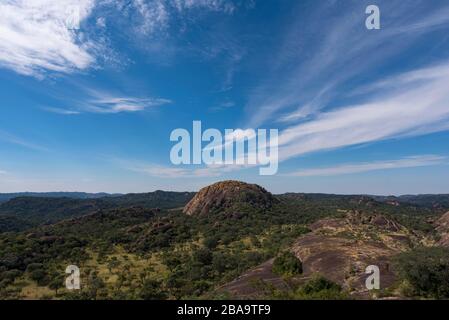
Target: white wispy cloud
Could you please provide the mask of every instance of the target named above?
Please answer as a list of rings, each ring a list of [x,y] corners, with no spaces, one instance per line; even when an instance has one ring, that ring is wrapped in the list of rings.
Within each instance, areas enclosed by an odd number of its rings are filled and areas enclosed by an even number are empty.
[[[28,75],[41,76],[44,71],[65,72],[86,69],[95,61],[94,52],[94,44],[88,41],[68,25],[70,17],[79,17],[80,23],[89,16],[95,4],[95,0],[2,0],[0,4],[0,66],[11,69],[21,74]]]
[[[133,0],[132,3],[137,11],[141,16],[141,22],[139,26],[140,31],[146,34],[150,34],[158,30],[164,29],[167,25],[169,20],[169,12],[164,1],[159,0],[151,1],[137,0]]]
[[[235,102],[231,101],[225,101],[216,106],[210,108],[209,110],[213,112],[217,112],[221,111],[235,107]]]
[[[420,19],[402,25],[388,32],[395,34],[399,34],[414,33],[414,34],[422,32],[426,32],[430,30],[445,27],[449,22],[449,7],[439,7],[436,11]]]
[[[283,160],[306,153],[389,139],[397,137],[429,133],[444,130],[449,126],[449,93],[447,89],[449,66],[447,63],[441,65],[411,72],[395,77],[405,83],[410,83],[410,79],[404,75],[413,75],[414,85],[400,86],[387,96],[381,89],[380,97],[368,103],[354,106],[345,106],[333,111],[319,114],[315,119],[283,130],[279,137],[280,151],[280,158]],[[385,79],[384,84],[392,81]],[[423,78],[427,81],[416,81]]]
[[[37,151],[48,151],[48,149],[42,146],[28,141],[22,138],[8,132],[1,130],[0,131],[0,141],[2,141],[8,143],[13,144],[29,149]]]
[[[209,10],[218,11],[222,11],[228,13],[233,13],[236,9],[236,5],[232,1],[226,0],[173,0],[172,2],[177,9],[181,11],[188,9],[201,8],[205,8]]]
[[[406,157],[401,159],[380,161],[349,164],[345,164],[331,167],[316,168],[306,169],[288,173],[288,176],[310,177],[317,176],[332,176],[367,172],[381,170],[387,170],[405,168],[423,167],[428,166],[440,165],[447,162],[447,157],[435,155],[421,155],[419,156],[414,156]]]
[[[133,12],[134,21],[133,22],[136,26],[138,31],[146,35],[153,35],[157,33],[164,33],[170,25],[173,19],[180,18],[191,13],[195,10],[201,10],[217,12],[222,12],[226,14],[232,14],[236,9],[236,5],[231,0],[129,0],[121,0],[117,1],[106,1],[106,3],[115,5],[120,11]]]
[[[129,165],[125,167],[128,170],[132,171],[146,174],[153,177],[166,178],[195,178],[216,177],[221,176],[225,172],[229,170],[228,168],[216,167],[205,167],[201,168],[183,167],[185,168],[178,167],[174,167],[164,166],[152,164],[142,164],[138,165],[134,164],[135,165]]]
[[[449,61],[421,69],[409,71],[383,79],[367,88],[363,88],[366,92],[370,91],[370,101],[362,104],[354,105],[344,105],[334,110],[320,113],[313,117],[296,125],[289,126],[280,132],[279,139],[279,161],[283,161],[309,153],[334,149],[386,140],[420,135],[449,130],[449,93],[448,89],[449,77]],[[237,139],[247,135],[249,130],[235,132]],[[222,149],[227,145],[223,142]]]
[[[165,165],[157,164],[149,162],[126,158],[117,157],[109,155],[104,155],[104,159],[113,163],[122,169],[147,175],[152,177],[165,178],[206,178],[219,177],[229,173],[247,168],[253,167],[249,165],[227,165],[223,164],[205,165],[187,165],[183,166]]]
[[[172,103],[172,101],[164,98],[144,97],[135,97],[89,89],[84,89],[83,95],[87,95],[81,99],[71,101],[71,99],[66,98],[64,102],[73,106],[69,108],[62,108],[46,107],[42,109],[46,111],[63,115],[77,115],[83,113],[89,113],[112,114],[127,112],[139,112]]]
[[[435,6],[430,9],[426,5],[426,1],[413,1],[413,6],[390,1],[379,1],[379,5],[386,14],[382,15],[383,28],[378,32],[370,32],[364,28],[363,14],[366,4],[362,1],[341,10],[342,3],[336,1],[323,5],[317,4],[316,10],[310,10],[305,17],[301,6],[298,12],[298,16],[285,33],[283,43],[273,56],[266,59],[272,61],[261,76],[261,82],[249,95],[246,108],[249,126],[256,127],[275,119],[280,122],[290,123],[303,120],[312,115],[316,115],[346,94],[349,82],[377,70],[402,54],[407,54],[407,50],[424,36],[436,30],[449,26],[449,6]],[[349,87],[354,88],[353,81]]]
[[[46,107],[42,109],[44,110],[53,113],[64,115],[76,115],[82,113],[79,111],[73,110],[61,108]]]
[[[298,12],[299,18],[289,25],[282,44],[276,54],[272,57],[259,86],[250,93],[246,110],[248,114],[247,127],[258,127],[263,124],[275,123],[282,128],[279,138],[279,156],[282,161],[308,153],[397,138],[427,134],[449,129],[449,92],[446,87],[449,82],[449,61],[442,61],[438,64],[415,69],[405,69],[402,73],[375,79],[367,86],[363,75],[376,74],[376,70],[404,54],[424,36],[449,25],[448,6],[426,6],[427,2],[417,0],[414,7],[396,2],[381,1],[382,12],[389,12],[389,16],[383,15],[383,28],[378,32],[368,32],[363,25],[364,2],[360,2],[335,15],[337,1],[325,6],[319,5],[305,16]],[[357,103],[346,103],[348,97],[357,98]],[[307,35],[313,29],[313,38]],[[317,42],[316,37],[322,37],[322,41]]]
[[[226,14],[232,14],[236,8],[233,1],[226,0],[47,0],[1,0],[0,5],[0,67],[7,68],[24,75],[29,75],[41,78],[48,72],[67,73],[101,66],[101,60],[114,61],[116,53],[107,46],[108,40],[104,30],[109,26],[108,22],[121,23],[129,33],[139,33],[145,36],[154,36],[161,39],[168,34],[168,30],[173,20],[185,21],[189,15],[197,11],[222,12]],[[94,18],[94,23],[84,27],[90,18]],[[169,50],[164,45],[164,53]]]
[[[96,113],[112,113],[131,112],[135,112],[142,111],[147,109],[164,105],[171,103],[171,100],[159,98],[146,98],[124,97],[106,97],[99,99],[90,101],[86,107],[86,111]]]
[[[0,174],[3,175],[7,174],[7,171],[1,170],[0,169]]]

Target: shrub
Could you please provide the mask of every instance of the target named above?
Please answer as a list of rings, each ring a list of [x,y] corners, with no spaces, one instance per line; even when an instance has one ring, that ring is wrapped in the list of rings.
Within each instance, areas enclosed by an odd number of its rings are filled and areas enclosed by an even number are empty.
[[[316,277],[308,281],[304,286],[300,287],[296,294],[296,298],[299,299],[328,300],[344,299],[348,298],[347,293],[343,292],[341,286],[321,276],[316,276]]]
[[[36,270],[40,270],[44,268],[43,265],[44,264],[38,263],[30,263],[27,267],[27,272],[31,273]]]
[[[204,265],[208,265],[212,263],[212,251],[206,248],[201,248],[199,249],[193,253],[193,257],[194,261],[196,261]]]
[[[419,248],[409,252],[401,254],[396,258],[396,266],[399,276],[405,283],[404,287],[412,287],[403,294],[410,296],[415,295],[430,298],[442,299],[449,298],[449,250],[443,248],[436,247],[432,248]]]
[[[293,253],[289,252],[284,252],[273,261],[272,271],[276,274],[284,276],[290,276],[302,273],[303,269],[302,268],[302,263]]]
[[[165,292],[161,289],[161,283],[157,281],[153,280],[146,280],[143,285],[140,291],[140,298],[144,300],[162,300],[167,298],[167,296]]]
[[[212,250],[216,248],[219,242],[218,238],[214,237],[209,237],[204,239],[203,243],[206,248]]]
[[[62,288],[63,288],[64,284],[64,279],[61,277],[55,277],[48,285],[50,289],[55,290],[56,295],[58,294],[58,290]]]
[[[318,293],[324,291],[330,290],[340,292],[341,290],[341,286],[321,276],[319,276],[307,282],[303,287],[302,290],[305,294],[311,294]]]
[[[48,279],[47,275],[45,271],[41,269],[36,269],[30,273],[30,278],[35,281],[36,281],[39,286],[44,286],[48,284]]]

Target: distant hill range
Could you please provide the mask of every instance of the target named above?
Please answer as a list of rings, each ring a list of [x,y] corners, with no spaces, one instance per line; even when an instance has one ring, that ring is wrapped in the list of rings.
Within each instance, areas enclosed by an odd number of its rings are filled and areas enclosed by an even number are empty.
[[[371,199],[380,202],[387,203],[391,205],[410,205],[429,208],[438,208],[445,209],[449,208],[449,194],[432,194],[410,195],[393,196],[365,195],[345,195],[331,194],[309,193],[286,193],[282,195],[282,197],[299,198],[305,198],[317,200],[333,200],[337,199],[344,200],[357,199],[355,198],[366,199]]]
[[[433,195],[376,196],[370,195],[347,195],[325,194],[290,193],[279,195],[272,195],[264,189],[256,185],[250,185],[235,181],[225,181],[204,188],[199,192],[179,192],[157,191],[146,193],[124,194],[70,192],[53,192],[39,193],[29,192],[0,194],[0,232],[25,230],[38,225],[54,223],[64,219],[78,217],[99,211],[120,208],[140,207],[146,209],[172,209],[185,207],[183,211],[189,215],[204,215],[217,209],[235,216],[246,210],[264,210],[269,208],[278,201],[298,203],[304,200],[317,201],[323,205],[337,201],[341,203],[365,203],[374,207],[384,204],[394,207],[399,207],[406,211],[412,206],[412,210],[419,207],[432,210],[436,209],[443,211],[449,209],[449,194]]]
[[[96,194],[80,193],[16,193],[17,197],[13,197],[0,203],[0,232],[9,231],[18,231],[27,229],[30,227],[45,224],[50,224],[64,219],[82,216],[106,209],[119,208],[139,207],[147,209],[156,208],[165,209],[169,209],[182,207],[194,197],[195,193],[191,192],[176,192],[154,191],[156,192],[121,195],[100,193]]]
[[[29,192],[7,193],[0,193],[0,203],[8,201],[15,198],[22,197],[49,198],[93,199],[110,198],[117,198],[115,202],[128,202],[136,206],[136,200],[141,203],[146,196],[156,200],[165,199],[169,201],[173,195],[180,194],[190,194],[193,198],[194,192],[172,192],[159,190],[154,192],[144,193],[135,193],[131,194],[111,193],[60,192]],[[417,206],[439,208],[449,208],[449,194],[431,194],[409,195],[394,196],[364,195],[347,195],[312,193],[292,193],[283,194],[278,196],[305,197],[318,200],[321,199],[348,199],[356,197],[367,197],[380,202],[384,202],[392,204],[409,204]],[[179,203],[182,207],[186,203]]]
[[[405,203],[418,206],[438,208],[449,208],[449,194],[424,194],[420,195],[404,195],[396,197],[397,196],[370,196],[374,199],[378,201],[387,202],[394,204],[395,202],[400,203]]]
[[[73,192],[20,192],[18,193],[0,193],[0,203],[7,201],[14,198],[21,197],[29,197],[52,198],[63,198],[84,199],[93,199],[107,197],[114,197],[122,195],[122,194],[97,193]]]

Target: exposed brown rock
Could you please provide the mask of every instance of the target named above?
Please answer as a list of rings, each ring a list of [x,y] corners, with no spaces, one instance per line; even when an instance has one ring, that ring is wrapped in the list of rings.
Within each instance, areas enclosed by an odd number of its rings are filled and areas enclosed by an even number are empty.
[[[288,283],[281,276],[277,275],[272,272],[272,267],[274,259],[271,259],[244,273],[239,277],[217,289],[218,292],[225,292],[233,298],[244,299],[259,299],[263,298],[264,293],[260,286],[262,280],[265,285],[272,286],[281,289],[288,289]]]
[[[440,236],[440,241],[439,239],[438,245],[442,246],[449,247],[449,212],[447,212],[435,222],[436,228]]]
[[[299,238],[290,249],[303,262],[303,274],[290,280],[301,283],[316,274],[320,274],[328,279],[338,283],[357,297],[370,297],[365,285],[365,281],[368,276],[364,270],[370,265],[376,265],[380,268],[381,278],[381,288],[387,288],[395,282],[395,276],[391,261],[393,256],[410,248],[412,244],[418,241],[407,229],[395,221],[379,214],[368,214],[357,212],[350,212],[343,218],[331,218],[319,220],[308,227],[313,231]],[[282,290],[289,284],[281,277],[274,275],[271,271],[273,259],[272,259],[249,271],[233,281],[220,288],[220,290],[230,293],[232,297],[257,298],[263,298],[263,292],[254,285],[258,280]]]
[[[417,241],[405,228],[395,221],[380,214],[368,214],[355,211],[348,213],[344,219],[322,219],[311,226],[313,232],[297,240],[292,249],[296,256],[303,262],[304,276],[310,276],[316,273],[320,273],[327,278],[340,284],[359,295],[366,291],[365,284],[366,277],[365,268],[370,265],[376,265],[380,268],[381,276],[381,287],[385,288],[393,284],[395,277],[391,265],[391,258],[398,253],[409,249],[413,242]]]
[[[390,257],[399,252],[395,249],[384,244],[371,241],[359,241],[345,238],[324,236],[312,233],[303,237],[296,242],[292,248],[292,250],[295,254],[303,263],[304,276],[311,276],[318,273],[348,289],[358,292],[365,292],[365,280],[367,276],[365,273],[365,268],[370,265],[378,265],[381,271],[381,286],[384,288],[390,286],[394,280],[394,275],[391,269]]]
[[[236,216],[239,216],[238,212],[239,208],[248,207],[248,206],[257,210],[262,210],[269,209],[277,200],[272,195],[263,188],[254,184],[249,184],[237,181],[222,181],[201,189],[189,203],[185,206],[183,211],[185,214],[202,216],[217,211],[230,211],[237,210],[231,213]]]

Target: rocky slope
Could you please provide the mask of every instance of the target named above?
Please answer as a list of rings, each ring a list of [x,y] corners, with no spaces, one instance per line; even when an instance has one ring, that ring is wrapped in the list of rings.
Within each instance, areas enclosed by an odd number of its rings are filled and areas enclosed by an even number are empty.
[[[440,236],[440,239],[438,243],[440,246],[449,247],[449,212],[445,214],[436,221],[435,226],[436,224],[436,229]]]
[[[319,274],[337,283],[357,297],[367,297],[368,293],[365,287],[366,274],[364,269],[371,264],[379,266],[381,274],[381,288],[385,289],[392,285],[396,279],[391,258],[401,252],[408,250],[414,245],[419,244],[422,240],[394,220],[379,214],[363,214],[356,211],[346,213],[345,218],[336,218],[322,219],[310,225],[311,232],[297,239],[290,249],[303,263],[303,274],[288,280],[300,283],[309,279],[314,275]],[[261,281],[282,290],[290,285],[281,277],[276,275],[271,271],[273,258],[220,288],[221,292],[226,292],[233,297],[246,298],[263,298],[263,292],[254,284]]]
[[[271,206],[279,200],[274,198],[272,194],[268,192],[260,186],[253,184],[249,184],[237,181],[223,181],[206,187],[200,190],[195,196],[184,208],[183,212],[188,215],[193,216],[203,216],[217,211],[224,212],[237,211],[244,208],[249,208],[257,210],[263,210],[273,207]]]
[[[311,225],[312,232],[296,241],[291,250],[303,263],[305,277],[318,273],[323,274],[328,279],[338,283],[353,293],[358,295],[366,293],[365,282],[366,277],[365,270],[368,265],[376,265],[380,268],[381,276],[381,287],[386,288],[393,284],[395,277],[391,259],[394,255],[410,249],[412,245],[421,242],[404,227],[395,221],[378,214],[363,214],[359,212],[351,212],[343,219],[325,219]]]

